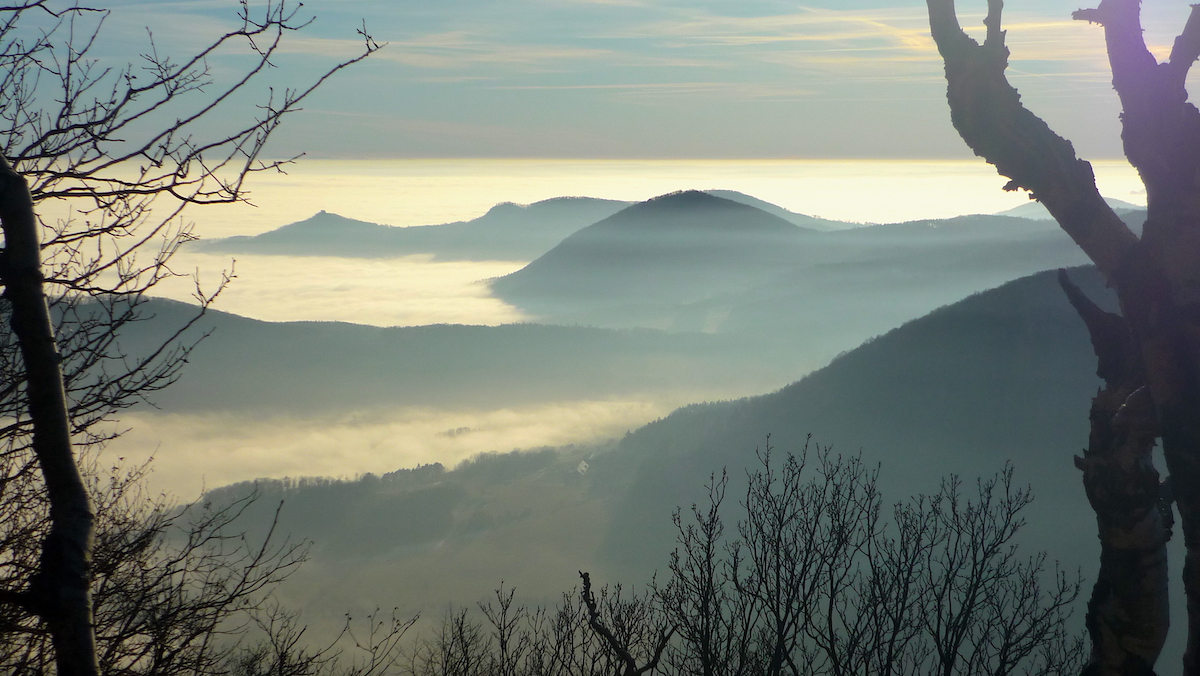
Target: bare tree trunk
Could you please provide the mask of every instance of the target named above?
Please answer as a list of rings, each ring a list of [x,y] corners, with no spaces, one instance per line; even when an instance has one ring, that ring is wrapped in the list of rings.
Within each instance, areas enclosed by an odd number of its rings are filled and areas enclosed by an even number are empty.
[[[0,155],[0,223],[6,240],[0,258],[0,277],[11,312],[11,325],[19,343],[25,367],[29,416],[33,424],[32,447],[39,463],[49,498],[51,526],[43,545],[39,568],[29,589],[20,593],[20,602],[26,609],[42,618],[51,633],[59,676],[93,676],[99,673],[95,652],[91,590],[91,562],[94,533],[93,510],[73,454],[60,358],[43,288],[37,222],[26,182]]]
[[[1189,69],[1200,54],[1200,7],[1193,5],[1191,15],[1173,47],[1169,60],[1160,64],[1147,49],[1143,37],[1137,0],[1103,0],[1096,9],[1077,11],[1074,17],[1103,24],[1115,88],[1122,103],[1123,142],[1126,156],[1138,170],[1147,188],[1148,211],[1138,264],[1151,274],[1117,282],[1135,293],[1121,304],[1140,342],[1149,386],[1158,412],[1164,453],[1181,519],[1186,551],[1183,573],[1188,613],[1188,632],[1184,662],[1185,676],[1200,675],[1200,362],[1200,183],[1200,111],[1187,101],[1185,83]]]
[[[1092,644],[1089,667],[1099,674],[1148,674],[1160,653],[1169,629],[1168,580],[1166,544],[1171,535],[1172,518],[1168,499],[1164,501],[1151,453],[1158,433],[1158,423],[1131,332],[1123,318],[1099,309],[1059,270],[1059,282],[1087,326],[1099,363],[1097,373],[1106,383],[1093,400],[1090,414],[1091,430],[1084,456],[1075,458],[1075,464],[1083,473],[1084,487],[1097,518],[1101,549],[1100,568],[1088,606],[1087,625]]]
[[[1159,64],[1143,43],[1139,0],[1102,0],[1097,8],[1077,11],[1074,18],[1103,24],[1115,88],[1121,100],[1124,150],[1146,184],[1149,214],[1140,240],[1101,199],[1089,164],[1076,158],[1071,143],[1054,134],[1044,122],[1025,109],[1004,75],[1009,54],[1001,27],[1002,0],[988,0],[985,41],[982,46],[963,33],[955,15],[954,0],[927,0],[933,36],[945,61],[952,122],[969,146],[1011,180],[1006,189],[1025,189],[1041,202],[1095,263],[1117,293],[1132,346],[1127,357],[1136,361],[1142,382],[1109,383],[1093,404],[1093,444],[1082,462],[1088,493],[1100,522],[1102,541],[1115,513],[1126,511],[1120,521],[1144,511],[1145,504],[1133,505],[1120,502],[1137,494],[1135,502],[1149,500],[1152,470],[1148,453],[1156,434],[1160,434],[1181,518],[1187,555],[1183,572],[1189,616],[1185,676],[1200,676],[1200,180],[1200,111],[1187,102],[1185,83],[1191,65],[1200,55],[1200,10],[1195,6],[1166,63]],[[1101,570],[1111,589],[1160,589],[1158,582],[1145,586],[1160,566],[1156,545],[1143,556],[1117,558],[1109,546]],[[1123,635],[1111,639],[1142,646],[1130,651],[1151,666],[1158,655],[1152,640],[1135,639],[1133,633],[1165,634],[1166,627],[1148,630],[1125,621]],[[1096,474],[1102,457],[1123,458],[1137,466],[1119,481]],[[1100,673],[1137,673],[1108,670],[1114,662],[1097,662]],[[1158,536],[1143,533],[1148,547]],[[1152,418],[1157,424],[1153,433],[1146,426]],[[1094,595],[1090,614],[1100,608]]]

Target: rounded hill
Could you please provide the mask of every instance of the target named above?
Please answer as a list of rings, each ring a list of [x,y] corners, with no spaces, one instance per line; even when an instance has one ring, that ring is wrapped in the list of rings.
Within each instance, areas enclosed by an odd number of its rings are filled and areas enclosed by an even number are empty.
[[[509,303],[533,310],[563,302],[621,302],[653,296],[665,301],[687,302],[757,284],[792,259],[795,250],[811,232],[757,208],[698,191],[679,191],[633,205],[573,234],[521,270],[491,282],[494,293]]]

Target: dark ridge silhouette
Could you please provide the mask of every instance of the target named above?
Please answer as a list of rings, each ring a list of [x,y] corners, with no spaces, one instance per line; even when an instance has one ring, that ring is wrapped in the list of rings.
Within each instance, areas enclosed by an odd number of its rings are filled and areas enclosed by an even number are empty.
[[[629,207],[574,234],[519,271],[492,281],[493,291],[503,299],[518,299],[521,307],[532,308],[565,300],[599,303],[626,302],[632,298],[666,298],[678,303],[699,300],[718,292],[747,288],[764,280],[772,268],[786,263],[805,239],[816,234],[756,208],[698,191],[685,191],[664,195]]]
[[[746,194],[735,191],[714,189],[703,191],[711,195],[757,208],[803,228],[820,231],[836,231],[860,227],[860,224],[826,219],[793,212],[782,207]]]
[[[744,485],[744,468],[757,464],[754,454],[769,434],[778,454],[801,449],[807,433],[842,454],[861,454],[868,465],[882,464],[881,483],[887,504],[917,493],[935,492],[942,477],[958,472],[967,484],[1013,463],[1018,484],[1031,483],[1036,499],[1024,514],[1029,521],[1021,544],[1047,550],[1070,576],[1080,565],[1085,576],[1095,569],[1095,526],[1071,459],[1087,441],[1087,409],[1098,382],[1088,336],[1057,285],[1052,272],[1027,277],[947,306],[860,346],[799,381],[770,394],[731,401],[691,405],[630,433],[613,448],[565,448],[549,453],[491,455],[449,472],[435,466],[346,482],[265,484],[268,507],[284,496],[302,515],[286,519],[295,536],[317,540],[316,560],[295,586],[299,598],[339,598],[344,586],[372,590],[372,603],[473,603],[503,578],[534,597],[551,598],[572,584],[571,573],[580,569],[604,570],[610,580],[644,581],[655,568],[661,571],[675,542],[670,514],[701,500],[709,475],[727,466],[732,482],[727,503],[735,506]],[[1071,270],[1072,277],[1092,298],[1111,305],[1099,275],[1089,268]],[[364,532],[364,525],[384,520],[408,521]],[[380,599],[378,589],[395,589],[394,596]],[[402,589],[385,582],[403,578]]]
[[[253,411],[285,413],[332,412],[395,406],[429,406],[451,408],[492,408],[569,400],[591,400],[654,392],[745,392],[795,377],[812,367],[782,354],[769,360],[742,339],[704,334],[673,334],[647,329],[620,330],[529,324],[495,326],[438,325],[384,328],[336,322],[265,322],[211,310],[190,333],[195,336],[212,331],[191,356],[178,384],[152,396],[154,403],[168,412]],[[132,355],[145,354],[197,312],[195,306],[156,298],[143,307],[148,320],[127,326],[120,336],[122,349]]]
[[[969,478],[993,472],[1012,460],[1022,482],[1031,482],[1038,497],[1032,532],[1090,548],[1094,543],[1093,519],[1082,492],[1061,489],[1080,481],[1071,459],[1087,441],[1087,409],[1099,381],[1087,333],[1062,293],[1052,272],[1043,272],[979,294],[908,323],[839,357],[826,367],[772,394],[732,401],[688,406],[625,437],[618,451],[592,464],[596,476],[633,474],[629,490],[615,501],[608,551],[622,542],[622,556],[646,566],[661,556],[661,543],[670,539],[670,509],[694,501],[709,473],[726,465],[737,478],[770,433],[772,444],[784,452],[801,447],[807,434],[845,454],[862,451],[869,464],[882,463],[884,484],[898,496],[935,490],[938,479],[953,472]],[[1115,303],[1094,268],[1072,269],[1072,277],[1092,297],[1111,307]]]
[[[504,203],[492,207],[485,215],[471,220],[440,225],[418,226],[401,228],[358,221],[322,211],[308,219],[255,236],[242,236],[199,242],[191,245],[191,250],[208,253],[246,253],[270,255],[333,256],[384,258],[418,254],[431,254],[438,260],[529,260],[539,255],[572,233],[627,206],[628,202],[581,197],[561,197],[524,205]]]

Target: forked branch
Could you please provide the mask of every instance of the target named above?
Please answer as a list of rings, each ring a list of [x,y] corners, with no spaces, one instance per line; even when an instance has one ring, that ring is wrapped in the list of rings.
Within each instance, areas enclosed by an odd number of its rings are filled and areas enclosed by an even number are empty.
[[[617,638],[609,628],[602,621],[595,597],[592,591],[589,573],[580,571],[583,586],[581,596],[588,613],[588,623],[592,630],[602,638],[618,657],[624,666],[623,676],[639,676],[656,669],[665,650],[677,628],[673,626],[668,630],[662,631],[653,650],[653,657],[644,665],[638,668],[636,659],[632,654],[628,646]]]
[[[988,37],[982,46],[964,33],[957,19],[953,0],[927,0],[932,35],[945,62],[952,122],[969,147],[1011,180],[1006,190],[1025,189],[1042,202],[1069,235],[1108,277],[1118,273],[1137,238],[1099,195],[1090,163],[1077,158],[1071,143],[1054,133],[1047,124],[1023,106],[1018,93],[1005,78],[1009,54],[1001,27],[1001,1],[989,0]]]

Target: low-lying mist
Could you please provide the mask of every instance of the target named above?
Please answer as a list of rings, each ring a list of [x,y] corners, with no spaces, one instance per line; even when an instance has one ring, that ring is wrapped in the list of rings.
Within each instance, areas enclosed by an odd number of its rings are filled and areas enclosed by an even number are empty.
[[[482,452],[592,443],[614,438],[666,414],[698,396],[682,393],[651,398],[556,402],[492,410],[455,410],[415,407],[352,411],[320,416],[295,416],[283,414],[262,417],[230,412],[196,414],[136,411],[123,415],[120,428],[129,430],[107,447],[101,457],[139,464],[153,458],[149,482],[152,488],[191,501],[204,490],[252,479],[310,476],[353,477],[369,472],[378,474],[435,462],[449,466]]]
[[[235,263],[230,256],[183,251],[173,259],[173,267],[182,271],[199,271],[202,291],[210,294],[220,280],[222,271],[232,269],[237,278],[219,297],[214,307],[234,314],[269,321],[340,321],[379,326],[409,326],[446,323],[494,325],[523,321],[526,317],[521,311],[493,297],[483,280],[512,273],[524,266],[525,262],[499,261],[432,261],[430,254],[388,259],[238,255]],[[154,295],[193,303],[196,287],[190,277],[168,279],[154,288]]]

